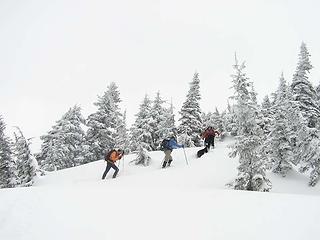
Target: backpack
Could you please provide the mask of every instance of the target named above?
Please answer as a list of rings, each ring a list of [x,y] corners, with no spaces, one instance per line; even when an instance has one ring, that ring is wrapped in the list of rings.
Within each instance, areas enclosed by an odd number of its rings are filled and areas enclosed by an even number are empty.
[[[163,139],[163,141],[162,141],[160,146],[160,150],[162,150],[162,151],[170,149],[169,146],[169,141],[171,140],[167,139]]]
[[[115,151],[117,150],[113,149],[107,153],[105,157],[105,161],[109,161],[108,160],[110,161],[110,157],[113,152],[117,152]]]

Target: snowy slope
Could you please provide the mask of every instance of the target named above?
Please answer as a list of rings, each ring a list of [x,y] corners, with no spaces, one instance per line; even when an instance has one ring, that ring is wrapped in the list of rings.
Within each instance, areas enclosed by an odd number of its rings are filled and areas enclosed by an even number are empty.
[[[160,169],[163,152],[151,152],[152,164],[148,168],[129,164],[134,156],[130,155],[125,157],[124,168],[121,162],[119,178],[111,179],[112,171],[111,169],[105,181],[100,180],[105,166],[102,160],[82,166],[51,173],[37,181],[33,188],[0,189],[0,240],[80,239],[208,239],[307,239],[316,238],[320,233],[318,226],[320,222],[319,187],[311,188],[307,186],[308,178],[294,172],[285,179],[269,174],[273,184],[273,193],[262,193],[228,190],[224,185],[236,176],[237,160],[228,158],[227,142],[218,142],[216,148],[199,159],[195,158],[196,148],[185,149],[190,165],[186,165],[183,150],[179,149],[173,151],[174,162],[170,168]]]

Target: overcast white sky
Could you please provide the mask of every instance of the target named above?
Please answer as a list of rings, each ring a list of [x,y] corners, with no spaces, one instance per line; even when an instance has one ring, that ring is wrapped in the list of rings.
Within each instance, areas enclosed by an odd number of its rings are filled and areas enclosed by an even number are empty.
[[[240,60],[246,60],[248,77],[253,81],[260,99],[276,89],[281,71],[290,82],[297,63],[297,57],[301,41],[305,41],[312,56],[311,60],[314,67],[309,78],[315,85],[320,82],[320,65],[319,2],[308,0],[295,1],[273,0],[266,1],[236,0],[232,1],[210,0],[181,1],[123,0],[112,1],[84,0],[0,0],[0,113],[6,122],[8,132],[13,130],[12,126],[20,126],[27,137],[38,137],[50,130],[52,125],[71,107],[76,104],[81,106],[85,117],[96,110],[93,104],[112,80],[118,85],[123,102],[122,107],[127,109],[129,125],[132,121],[146,92],[152,99],[158,90],[166,100],[172,100],[178,112],[181,107],[196,69],[200,74],[201,90],[202,97],[201,106],[204,111],[213,111],[216,105],[220,111],[225,108],[230,94],[232,68],[235,50]]]

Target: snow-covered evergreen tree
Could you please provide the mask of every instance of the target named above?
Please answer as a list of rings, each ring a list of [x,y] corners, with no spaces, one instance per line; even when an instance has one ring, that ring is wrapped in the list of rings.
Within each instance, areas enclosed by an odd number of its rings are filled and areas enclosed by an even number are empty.
[[[271,160],[272,170],[274,173],[278,173],[285,177],[288,171],[292,170],[292,164],[294,161],[294,147],[291,140],[295,137],[295,131],[293,131],[291,123],[289,123],[293,120],[289,118],[292,116],[292,102],[288,91],[290,91],[288,87],[282,74],[280,78],[280,82],[278,90],[276,95],[277,97],[274,108],[273,113],[273,119],[271,123],[270,130],[270,134],[268,135],[267,144],[268,148],[267,152]],[[272,107],[270,105],[266,106],[267,107]]]
[[[320,104],[320,83],[316,88],[315,90],[316,92],[318,103],[318,107]]]
[[[237,136],[238,128],[236,121],[236,117],[234,109],[234,106],[231,106],[228,100],[228,105],[227,110],[225,116],[225,130],[232,136]]]
[[[14,154],[14,155],[16,159],[18,174],[21,186],[29,186],[33,185],[34,179],[39,168],[37,161],[31,152],[30,148],[30,144],[31,144],[30,140],[25,138],[21,130],[17,126],[17,132],[15,133]]]
[[[244,63],[239,65],[236,57],[236,62],[234,66],[235,74],[232,75],[233,81],[234,96],[232,97],[236,103],[234,107],[237,120],[238,130],[238,135],[236,138],[236,142],[232,146],[233,151],[229,154],[232,158],[238,156],[240,164],[238,168],[238,176],[233,183],[229,184],[235,189],[241,190],[262,191],[269,191],[271,188],[271,182],[266,177],[266,160],[261,149],[261,138],[262,132],[256,121],[256,110],[257,106],[256,101],[252,92],[251,83],[243,71],[245,67]]]
[[[102,97],[98,96],[98,100],[94,104],[99,109],[94,113],[89,116],[87,122],[88,127],[87,134],[88,143],[90,146],[90,151],[93,157],[92,161],[102,159],[107,151],[116,147],[116,140],[119,134],[119,129],[124,125],[119,107],[120,99],[120,94],[117,87],[115,83],[111,83],[107,88]]]
[[[173,135],[176,135],[177,131],[176,131],[173,107],[173,104],[171,103],[169,108],[163,108],[165,109],[162,121],[159,124],[158,136],[159,136],[161,141],[160,142],[158,146],[158,150],[160,147],[160,145],[163,139],[167,138]]]
[[[85,133],[81,125],[86,123],[81,113],[81,107],[75,106],[65,113],[61,119],[56,122],[56,124],[52,128],[47,134],[40,137],[43,141],[41,148],[41,159],[40,166],[45,170],[51,171],[80,165],[88,161],[86,158],[89,154],[86,152],[87,148],[84,147],[86,142],[85,137]]]
[[[11,140],[5,135],[5,124],[1,116],[0,117],[0,188],[10,188],[14,187],[19,184],[17,173],[17,167],[15,162],[12,156]]]
[[[131,129],[131,148],[133,151],[138,150],[141,148],[148,150],[146,151],[151,151],[153,146],[152,135],[153,128],[152,126],[153,120],[151,114],[151,101],[147,95],[146,94],[143,101],[140,105],[139,111],[136,115],[136,119]]]
[[[301,161],[299,161],[301,165],[299,170],[303,173],[310,172],[310,176],[309,183],[310,186],[315,186],[319,180],[320,174],[320,136],[319,131],[315,128],[310,128],[302,126],[301,130],[298,132],[300,133],[299,138],[299,150],[297,153],[297,158]]]
[[[202,141],[200,135],[202,127],[201,111],[200,106],[200,101],[201,97],[200,92],[200,85],[199,74],[196,72],[193,77],[185,102],[183,104],[180,112],[181,118],[179,119],[180,123],[178,130],[179,135],[183,135],[187,138],[190,138],[192,144],[188,141],[181,143],[187,146],[200,146]]]
[[[292,83],[291,87],[294,95],[294,100],[298,102],[301,111],[303,115],[308,121],[308,127],[316,127],[318,122],[320,115],[319,107],[317,103],[317,97],[316,92],[314,88],[308,79],[307,73],[313,68],[311,64],[309,59],[310,55],[305,44],[304,41],[301,45],[299,56],[299,59],[295,74],[294,74]]]
[[[115,134],[111,137],[113,137],[115,144],[114,142],[115,147],[117,147],[123,149],[126,147],[122,144],[124,144],[125,138],[127,138],[126,120],[126,116],[123,116],[123,115],[120,110],[120,106],[119,105],[121,101],[120,97],[120,93],[117,86],[113,81],[108,87],[107,94],[112,97],[111,98],[113,102],[115,107],[114,112],[113,119],[111,119],[115,129]],[[124,135],[122,134],[126,134],[126,136]]]
[[[133,162],[137,165],[141,164],[141,165],[145,166],[149,166],[150,162],[151,162],[151,158],[148,152],[145,148],[141,147],[139,147],[138,152],[136,158],[131,162]]]
[[[125,111],[122,116],[123,116],[122,121],[120,121],[117,129],[116,144],[116,145],[118,148],[119,149],[123,149],[125,152],[126,153],[130,152],[129,146],[130,142],[128,131],[126,123],[126,111]]]
[[[258,124],[263,130],[265,136],[267,136],[270,132],[271,123],[273,119],[274,115],[272,109],[272,105],[270,101],[268,96],[265,96],[261,105],[258,118]]]
[[[296,134],[292,138],[292,144],[294,147],[294,160],[293,162],[295,165],[300,164],[300,172],[304,173],[308,172],[310,175],[309,186],[315,186],[319,180],[320,168],[320,133],[318,129],[309,127],[309,122],[302,114],[299,110],[299,106],[300,105],[296,104],[294,111],[289,112],[289,116],[291,127],[295,131],[292,131]],[[298,103],[294,100],[293,103]]]
[[[163,105],[165,101],[161,98],[160,93],[161,92],[157,92],[156,97],[152,103],[152,107],[150,112],[152,120],[151,124],[152,128],[152,150],[156,150],[159,149],[163,137],[162,133],[163,129],[162,128],[162,124],[166,119],[166,110],[163,106]]]

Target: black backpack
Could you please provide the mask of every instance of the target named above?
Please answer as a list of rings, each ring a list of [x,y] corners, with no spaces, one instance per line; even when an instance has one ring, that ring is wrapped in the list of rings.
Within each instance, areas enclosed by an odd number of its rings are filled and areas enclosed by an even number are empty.
[[[165,150],[169,150],[170,149],[168,144],[170,140],[168,139],[163,139],[163,141],[162,141],[160,146],[160,150],[164,151]]]
[[[115,151],[117,150],[113,149],[107,153],[105,157],[105,161],[111,160],[110,159],[110,157],[113,152],[117,152]]]

